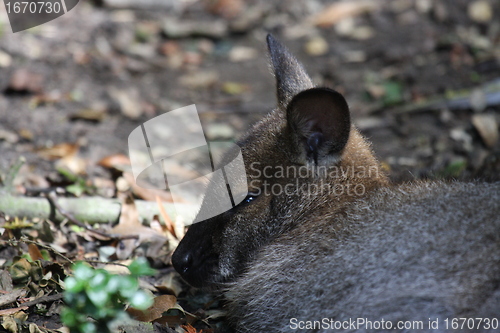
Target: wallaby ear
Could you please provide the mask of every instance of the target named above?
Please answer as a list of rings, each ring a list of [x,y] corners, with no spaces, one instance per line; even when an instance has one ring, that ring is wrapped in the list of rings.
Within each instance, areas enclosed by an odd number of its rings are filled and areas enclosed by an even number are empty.
[[[286,112],[288,131],[291,136],[293,143],[294,155],[297,156],[296,162],[303,163],[307,161],[322,165],[327,165],[337,160],[348,140],[351,126],[350,120],[349,109],[346,101],[341,94],[328,88],[313,88],[298,93],[291,101],[287,107]]]
[[[268,48],[271,60],[271,64],[276,78],[278,104],[280,108],[284,110],[286,106],[295,95],[299,92],[313,87],[312,81],[307,74],[302,66],[290,52],[287,48],[280,43],[275,37],[268,33],[267,40]]]

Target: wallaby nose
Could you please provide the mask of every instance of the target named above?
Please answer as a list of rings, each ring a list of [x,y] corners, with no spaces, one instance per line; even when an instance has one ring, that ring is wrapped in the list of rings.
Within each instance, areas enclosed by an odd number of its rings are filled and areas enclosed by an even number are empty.
[[[178,253],[177,251],[173,253],[172,260],[172,264],[177,271],[182,274],[186,273],[190,268],[192,266],[193,260],[192,254],[190,252],[184,253]]]

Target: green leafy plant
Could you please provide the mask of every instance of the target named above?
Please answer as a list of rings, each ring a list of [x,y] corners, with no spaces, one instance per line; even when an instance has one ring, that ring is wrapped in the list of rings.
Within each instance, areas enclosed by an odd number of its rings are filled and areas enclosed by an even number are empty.
[[[64,168],[58,168],[57,171],[65,178],[73,184],[71,184],[66,186],[66,191],[73,194],[78,197],[82,195],[83,193],[87,193],[91,194],[95,192],[94,186],[88,185],[85,179]]]
[[[64,299],[67,305],[61,313],[61,318],[64,324],[69,328],[72,333],[91,333],[95,332],[104,333],[112,332],[113,328],[128,318],[128,314],[124,310],[125,304],[140,310],[146,310],[153,302],[151,297],[143,291],[139,289],[138,276],[152,275],[156,272],[150,267],[146,259],[141,258],[134,261],[129,267],[130,275],[120,275],[112,274],[102,269],[95,269],[83,261],[73,265],[73,276],[65,279],[65,292]]]

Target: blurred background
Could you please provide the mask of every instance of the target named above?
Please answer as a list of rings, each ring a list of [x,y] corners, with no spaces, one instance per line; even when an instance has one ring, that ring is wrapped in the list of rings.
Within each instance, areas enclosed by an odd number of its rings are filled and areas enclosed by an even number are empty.
[[[500,92],[500,5],[499,1],[475,0],[306,1],[222,0],[101,0],[80,2],[77,7],[58,19],[28,30],[13,34],[9,25],[5,7],[0,6],[0,167],[4,171],[21,155],[26,156],[28,172],[35,183],[37,177],[56,183],[61,176],[53,171],[55,163],[69,153],[79,158],[66,161],[76,174],[106,177],[106,173],[96,163],[110,154],[127,153],[127,137],[133,128],[159,114],[190,104],[197,104],[208,139],[224,139],[238,137],[275,105],[275,89],[266,54],[265,35],[270,32],[282,41],[303,63],[317,85],[332,87],[346,95],[356,124],[373,143],[375,151],[396,181],[427,177],[466,178],[475,177],[496,178],[500,169],[498,135]]]

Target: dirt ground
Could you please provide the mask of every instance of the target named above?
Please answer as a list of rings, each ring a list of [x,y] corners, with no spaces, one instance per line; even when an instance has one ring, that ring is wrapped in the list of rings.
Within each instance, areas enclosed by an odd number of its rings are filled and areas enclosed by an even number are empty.
[[[316,84],[331,87],[343,93],[349,103],[354,122],[373,143],[373,148],[394,181],[430,178],[500,180],[500,145],[497,140],[500,120],[500,2],[492,0],[407,0],[351,1],[351,6],[335,7],[336,1],[313,0],[309,1],[220,0],[158,1],[97,0],[81,1],[76,8],[52,22],[15,34],[11,32],[4,6],[0,6],[0,174],[5,174],[22,155],[26,160],[16,184],[25,189],[65,185],[68,180],[55,169],[63,163],[86,179],[115,180],[113,173],[97,164],[102,158],[115,154],[127,154],[127,138],[132,130],[149,119],[182,106],[196,104],[208,139],[234,139],[275,106],[275,89],[266,54],[265,35],[271,32],[289,47],[306,68]],[[62,144],[78,156],[78,160],[51,159],[44,152]]]
[[[494,177],[498,174],[498,144],[486,147],[473,124],[470,107],[447,107],[440,104],[433,108],[407,110],[406,106],[434,98],[448,99],[466,88],[466,97],[497,78],[500,71],[499,54],[500,23],[495,15],[483,23],[472,20],[467,8],[474,1],[379,1],[365,13],[324,28],[308,25],[314,15],[327,6],[329,2],[286,1],[282,2],[246,1],[232,19],[225,18],[221,9],[209,9],[200,1],[172,3],[170,8],[157,8],[153,10],[110,8],[104,3],[82,3],[73,11],[54,21],[28,31],[14,34],[9,31],[6,15],[2,12],[3,32],[0,42],[0,50],[12,60],[0,67],[0,128],[4,134],[0,138],[0,167],[4,170],[22,154],[34,172],[44,177],[54,168],[35,153],[36,149],[61,143],[82,141],[81,157],[90,160],[88,174],[98,173],[94,162],[112,153],[127,153],[127,135],[139,124],[157,115],[184,105],[195,104],[207,124],[219,124],[207,135],[236,137],[275,105],[274,82],[267,64],[265,36],[270,31],[281,39],[303,63],[318,85],[331,86],[344,93],[350,104],[354,120],[372,141],[376,153],[390,168],[395,179],[410,179],[435,175],[454,162],[464,160],[466,174]],[[206,31],[181,34],[165,33],[164,25],[195,24],[200,21],[208,24],[216,22],[229,27],[220,33]],[[15,72],[24,69],[35,87],[14,89],[8,88]],[[477,109],[498,118],[498,102]],[[237,29],[229,25],[238,20],[250,22]],[[491,10],[497,14],[499,4],[491,0]]]

